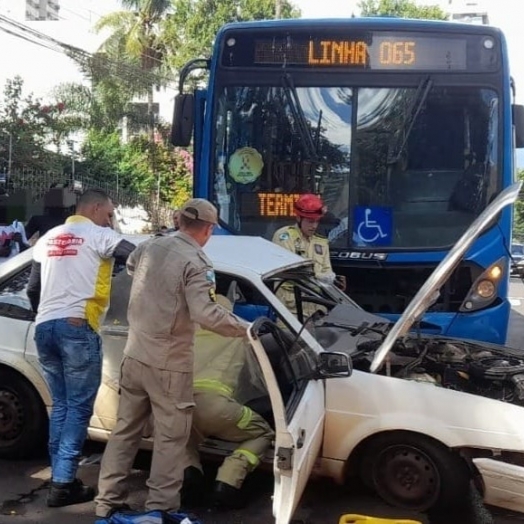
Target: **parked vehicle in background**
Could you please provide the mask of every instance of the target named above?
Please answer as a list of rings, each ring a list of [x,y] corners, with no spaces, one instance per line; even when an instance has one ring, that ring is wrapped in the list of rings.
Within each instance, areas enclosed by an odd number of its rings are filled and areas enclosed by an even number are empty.
[[[524,244],[516,243],[512,243],[511,248],[511,275],[524,276]]]

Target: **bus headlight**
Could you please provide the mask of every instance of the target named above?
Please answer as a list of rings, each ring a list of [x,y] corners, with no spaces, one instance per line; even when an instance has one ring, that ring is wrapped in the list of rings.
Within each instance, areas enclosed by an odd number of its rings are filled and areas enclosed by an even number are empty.
[[[496,300],[498,286],[501,281],[505,271],[505,259],[501,258],[485,270],[476,280],[471,287],[459,310],[461,312],[469,312],[478,310],[487,307]]]
[[[479,296],[484,299],[491,298],[495,294],[496,288],[494,283],[490,280],[481,280],[477,285],[476,291]]]

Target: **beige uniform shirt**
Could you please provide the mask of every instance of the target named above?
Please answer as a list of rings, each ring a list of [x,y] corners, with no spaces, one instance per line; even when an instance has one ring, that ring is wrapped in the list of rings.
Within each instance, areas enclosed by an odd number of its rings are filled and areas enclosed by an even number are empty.
[[[127,264],[128,270],[133,276],[128,312],[129,334],[124,353],[145,364],[161,369],[182,372],[193,372],[193,351],[195,324],[224,336],[235,337],[245,336],[248,324],[217,303],[215,293],[215,276],[211,262],[196,241],[184,233],[179,232],[174,235],[157,237],[141,244],[130,256]]]
[[[334,279],[334,275],[331,264],[329,252],[329,245],[327,239],[318,235],[314,235],[309,239],[304,236],[297,225],[293,225],[283,227],[276,231],[271,241],[301,256],[314,262],[314,271],[316,276],[320,278]]]

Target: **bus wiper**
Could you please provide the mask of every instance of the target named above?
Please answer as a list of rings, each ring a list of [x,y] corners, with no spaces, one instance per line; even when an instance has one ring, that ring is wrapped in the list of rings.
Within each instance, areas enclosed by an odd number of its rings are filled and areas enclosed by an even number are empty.
[[[408,114],[412,115],[407,122],[408,126],[403,140],[398,151],[395,155],[393,159],[388,161],[388,164],[396,164],[399,160],[401,158],[414,125],[432,87],[433,83],[432,78],[428,76],[419,83],[413,102]]]
[[[317,149],[307,122],[291,76],[287,73],[282,76],[282,83],[287,101],[289,105],[294,118],[297,124],[299,133],[309,159],[313,160],[317,159]]]

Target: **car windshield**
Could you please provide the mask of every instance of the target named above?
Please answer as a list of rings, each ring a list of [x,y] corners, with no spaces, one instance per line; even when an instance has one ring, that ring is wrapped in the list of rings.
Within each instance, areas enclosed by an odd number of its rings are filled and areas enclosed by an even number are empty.
[[[325,314],[339,304],[347,304],[360,309],[352,300],[333,285],[318,280],[313,273],[312,267],[308,266],[304,268],[280,272],[264,279],[265,284],[277,297],[298,319],[302,324],[318,311]]]
[[[293,201],[300,192],[320,193],[327,204],[328,214],[321,226],[321,232],[329,238],[331,246],[339,249],[370,245],[382,248],[433,248],[453,245],[500,188],[500,162],[498,132],[499,99],[495,91],[481,87],[441,86],[427,77],[414,87],[354,87],[346,85],[320,87],[295,85],[292,77],[285,75],[272,86],[230,85],[220,88],[215,104],[214,148],[212,161],[214,199],[220,210],[220,219],[236,233],[260,235],[270,239],[277,228],[293,221]]]

